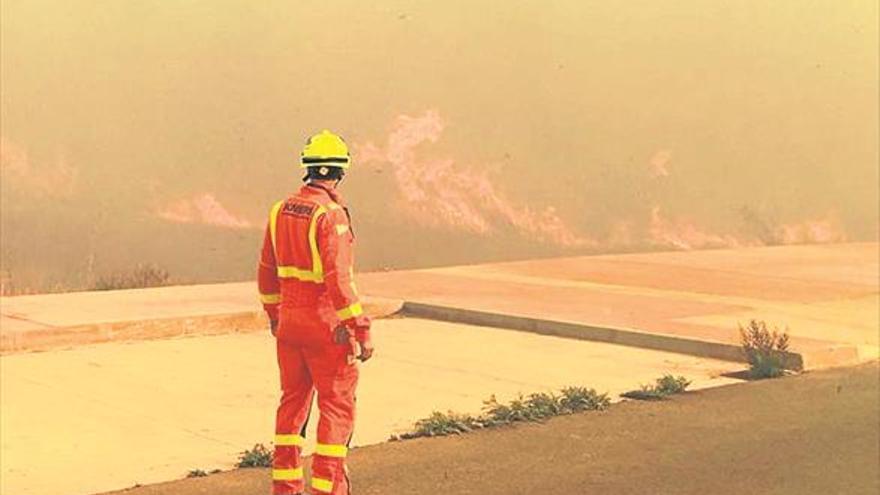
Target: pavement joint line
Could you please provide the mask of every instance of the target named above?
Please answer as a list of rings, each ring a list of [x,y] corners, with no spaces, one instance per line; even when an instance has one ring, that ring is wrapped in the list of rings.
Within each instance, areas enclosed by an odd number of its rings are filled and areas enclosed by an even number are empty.
[[[41,321],[28,318],[12,313],[0,313],[0,316],[7,318],[25,322],[32,323],[50,328],[55,328],[55,325]]]
[[[599,255],[593,256],[574,256],[554,258],[560,260],[576,261],[583,258],[600,259],[608,263],[633,265],[656,266],[675,268],[689,266],[681,263],[654,261],[639,261],[628,259],[624,260],[617,257],[633,255],[637,256],[644,255],[680,254],[684,251],[659,251],[655,252],[643,252]],[[802,281],[803,279],[790,276],[760,274],[760,275],[747,271],[709,268],[698,266],[692,266],[691,269],[710,273],[717,273],[731,275],[759,276],[763,279],[794,282]],[[704,250],[702,251],[729,252],[743,251],[751,248],[730,249]],[[864,286],[866,290],[873,291],[873,286],[851,282],[845,284]],[[440,269],[466,268],[470,266],[475,267],[481,265],[459,265]],[[522,261],[513,261],[504,263],[498,265],[514,265]],[[766,249],[776,247],[782,248],[786,246],[764,246],[756,249]],[[842,282],[833,282],[821,281],[820,283],[833,284]],[[420,269],[425,272],[433,269]],[[813,247],[818,245],[809,245]]]

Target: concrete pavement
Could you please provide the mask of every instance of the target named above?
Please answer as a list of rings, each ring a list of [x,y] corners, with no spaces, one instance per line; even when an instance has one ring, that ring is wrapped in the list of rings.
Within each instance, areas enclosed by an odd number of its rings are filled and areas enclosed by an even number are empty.
[[[277,385],[273,352],[252,282],[106,292],[43,295],[0,298],[0,389],[3,398],[0,407],[0,493],[87,493],[183,476],[188,470],[231,466],[240,450],[270,440]],[[512,320],[539,319],[570,324],[576,332],[590,327],[637,334],[649,340],[676,338],[736,348],[736,324],[755,317],[789,328],[795,350],[806,357],[808,368],[877,358],[880,309],[878,285],[878,243],[580,257],[359,275],[359,285],[367,295],[367,311],[376,317],[396,312],[403,300],[499,314]],[[580,383],[617,394],[672,371],[694,379],[699,386],[726,383],[718,375],[741,367],[735,363],[579,340],[406,318],[378,320],[375,335],[381,351],[375,361],[364,367],[358,446],[381,441],[437,408],[476,412],[488,394],[510,395]]]
[[[362,275],[359,284],[370,294],[449,308],[487,312],[498,315],[566,322],[602,329],[620,329],[643,335],[642,342],[650,341],[652,335],[688,340],[679,352],[687,352],[692,341],[726,345],[735,353],[739,338],[737,326],[755,317],[790,331],[793,351],[802,354],[807,368],[851,363],[877,358],[880,335],[880,246],[876,242],[832,245],[788,246],[723,250],[576,257],[369,274]]]
[[[5,355],[0,360],[3,400],[0,406],[0,492],[11,494],[54,494],[79,495],[184,477],[190,469],[231,468],[240,450],[271,441],[278,386],[273,341],[266,332],[244,333],[82,346],[75,349]],[[742,367],[734,363],[604,344],[398,317],[377,321],[374,333],[378,350],[376,359],[364,365],[359,396],[359,422],[354,442],[357,446],[381,442],[434,410],[479,411],[483,400],[493,393],[506,400],[518,393],[557,389],[569,385],[587,385],[614,395],[650,382],[665,373],[681,374],[694,381],[695,389],[732,382],[719,375]]]
[[[393,272],[360,273],[359,286],[367,295],[367,309],[374,317],[394,313],[404,301],[498,314],[511,318],[531,318],[628,333],[631,344],[708,356],[738,356],[737,325],[755,317],[790,330],[793,350],[808,368],[851,363],[877,358],[880,329],[880,243],[855,243],[831,245],[787,246],[723,250],[574,257]],[[265,325],[251,282],[117,291],[43,295],[0,298],[0,352],[5,353],[68,347],[90,343],[261,330]],[[679,338],[681,345],[661,346],[650,344]],[[706,351],[723,347],[723,353]]]
[[[243,282],[109,291],[82,292],[5,297],[0,297],[0,352],[5,353],[66,348],[87,344],[115,341],[130,341],[173,337],[184,335],[211,335],[260,330],[266,327],[266,320],[258,299],[255,282]],[[393,313],[400,308],[401,302],[366,296],[364,303],[365,311],[373,317],[379,317]]]

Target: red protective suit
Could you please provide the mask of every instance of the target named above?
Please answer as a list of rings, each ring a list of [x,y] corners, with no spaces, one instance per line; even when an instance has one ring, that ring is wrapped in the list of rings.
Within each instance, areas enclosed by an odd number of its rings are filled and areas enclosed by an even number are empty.
[[[320,184],[310,183],[302,187],[297,194],[275,204],[271,211],[258,270],[258,283],[262,301],[270,319],[277,321],[277,353],[283,393],[276,417],[275,454],[273,464],[273,494],[278,495],[298,494],[304,491],[301,449],[314,391],[317,391],[320,415],[317,433],[317,447],[313,458],[311,488],[312,493],[347,494],[351,491],[344,463],[353,429],[355,394],[359,369],[347,359],[352,350],[350,345],[334,342],[334,329],[344,325],[361,343],[369,339],[369,319],[364,315],[353,280],[353,234],[348,213],[337,192]]]

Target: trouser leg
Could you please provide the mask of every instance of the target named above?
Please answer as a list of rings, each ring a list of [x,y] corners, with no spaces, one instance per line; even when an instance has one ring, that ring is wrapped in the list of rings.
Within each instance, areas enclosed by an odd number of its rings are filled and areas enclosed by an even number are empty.
[[[277,341],[277,352],[281,381],[282,397],[276,414],[275,445],[272,474],[274,495],[284,495],[301,494],[304,490],[304,479],[301,455],[305,429],[309,414],[313,395],[313,382],[304,357],[302,349]]]
[[[319,494],[346,495],[351,492],[345,464],[345,460],[353,430],[355,415],[355,394],[359,372],[356,365],[350,365],[346,362],[347,346],[329,345],[319,349],[314,353],[307,353],[306,358],[318,395],[318,406],[320,413],[318,425],[316,450],[312,462],[311,492]]]

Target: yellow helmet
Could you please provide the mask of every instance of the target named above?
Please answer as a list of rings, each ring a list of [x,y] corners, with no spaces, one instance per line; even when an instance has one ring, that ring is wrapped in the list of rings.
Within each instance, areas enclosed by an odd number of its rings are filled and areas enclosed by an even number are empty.
[[[328,130],[324,130],[319,133],[314,135],[309,138],[301,154],[301,168],[306,168],[318,166],[322,166],[339,167],[345,169],[349,168],[351,160],[348,147],[342,138]]]

